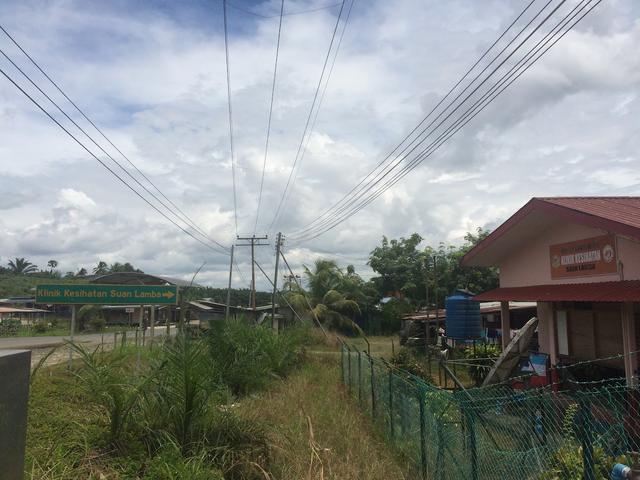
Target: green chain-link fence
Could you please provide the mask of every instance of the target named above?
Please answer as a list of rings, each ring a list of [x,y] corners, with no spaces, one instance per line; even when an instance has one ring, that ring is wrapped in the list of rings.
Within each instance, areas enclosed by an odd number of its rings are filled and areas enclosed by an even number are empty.
[[[416,478],[435,479],[502,480],[513,479],[565,480],[574,479],[596,480],[609,479],[614,463],[632,464],[631,452],[640,451],[640,393],[637,388],[628,387],[623,379],[584,383],[568,380],[547,387],[524,390],[514,389],[508,384],[450,392],[436,387],[380,359],[371,356],[344,343],[342,349],[342,366],[343,380],[350,393],[372,417],[394,446],[415,468]]]

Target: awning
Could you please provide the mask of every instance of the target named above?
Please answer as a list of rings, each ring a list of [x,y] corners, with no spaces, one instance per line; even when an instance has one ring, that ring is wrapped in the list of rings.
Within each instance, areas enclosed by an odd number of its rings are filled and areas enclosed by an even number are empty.
[[[473,298],[478,301],[572,301],[607,302],[640,301],[640,280],[573,284],[536,285],[532,286],[499,288],[482,293]]]

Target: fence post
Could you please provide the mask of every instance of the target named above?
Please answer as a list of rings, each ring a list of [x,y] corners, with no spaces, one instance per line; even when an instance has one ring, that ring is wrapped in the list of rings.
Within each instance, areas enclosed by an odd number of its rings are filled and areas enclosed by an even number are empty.
[[[376,413],[376,409],[375,382],[374,371],[373,360],[371,356],[367,355],[369,359],[370,366],[371,388],[371,398],[372,412],[372,416],[375,421]]]
[[[423,480],[427,480],[427,459],[426,436],[426,429],[427,429],[425,408],[426,398],[426,391],[424,385],[418,385],[418,395],[420,418],[420,436],[421,458],[421,472]]]
[[[581,428],[581,439],[583,455],[583,480],[595,480],[594,456],[593,451],[593,433],[592,429],[593,419],[590,402],[588,400],[585,396],[581,396],[579,404],[580,406]]]
[[[361,352],[362,351],[358,350],[358,398],[360,403],[362,403],[363,391],[363,386],[361,358]]]
[[[388,376],[389,398],[389,403],[390,435],[393,442],[394,436],[394,426],[393,403],[393,373],[391,369],[387,365],[388,372]]]
[[[349,380],[347,386],[348,384],[348,390],[350,394],[351,392],[351,385],[352,381],[351,372],[351,351],[352,350],[348,349],[348,376]]]

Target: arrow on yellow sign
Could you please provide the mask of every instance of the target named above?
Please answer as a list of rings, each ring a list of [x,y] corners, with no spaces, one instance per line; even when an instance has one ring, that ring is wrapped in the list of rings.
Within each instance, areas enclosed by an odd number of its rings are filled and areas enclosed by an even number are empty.
[[[170,299],[174,297],[176,295],[172,292],[166,292],[162,294],[162,296],[168,299]]]

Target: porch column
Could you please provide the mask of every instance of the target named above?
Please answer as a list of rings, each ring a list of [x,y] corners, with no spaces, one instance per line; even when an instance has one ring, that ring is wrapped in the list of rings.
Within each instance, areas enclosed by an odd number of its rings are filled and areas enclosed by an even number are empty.
[[[634,376],[637,369],[637,352],[636,336],[634,316],[634,307],[633,302],[625,302],[621,304],[622,310],[621,315],[622,327],[623,347],[625,374],[628,386],[633,386],[637,385],[638,380]]]
[[[510,319],[509,302],[507,301],[501,301],[501,320],[502,342],[502,349],[505,350],[511,339]]]

